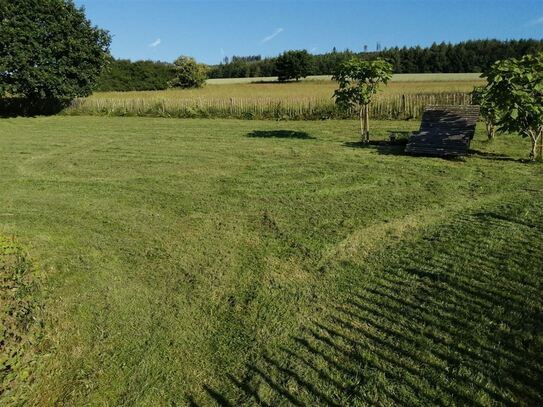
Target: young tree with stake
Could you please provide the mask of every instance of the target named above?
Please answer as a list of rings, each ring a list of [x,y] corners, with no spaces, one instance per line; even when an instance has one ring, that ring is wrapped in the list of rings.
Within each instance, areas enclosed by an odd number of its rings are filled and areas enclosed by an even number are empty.
[[[359,114],[361,129],[361,138],[364,143],[369,143],[369,105],[373,97],[377,92],[380,84],[386,84],[391,79],[393,71],[392,65],[385,60],[379,59],[372,61],[366,61],[354,58],[342,63],[337,73],[333,77],[339,84],[339,88],[334,92],[334,96],[338,105],[344,108],[356,108]]]

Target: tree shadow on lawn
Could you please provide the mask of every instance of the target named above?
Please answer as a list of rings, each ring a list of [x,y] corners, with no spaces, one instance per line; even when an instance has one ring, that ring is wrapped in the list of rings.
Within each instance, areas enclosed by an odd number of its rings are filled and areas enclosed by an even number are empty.
[[[344,142],[342,145],[349,148],[355,148],[375,150],[380,154],[387,155],[406,155],[405,150],[406,143],[398,142],[394,142],[382,140],[370,140],[367,144],[361,141],[353,142]]]
[[[44,99],[35,100],[35,99],[11,97],[13,98],[0,98],[0,118],[28,117],[47,116],[58,114],[67,107],[68,107],[70,102],[66,100]]]
[[[368,275],[363,284],[357,284],[354,276],[348,293],[314,319],[306,323],[299,336],[292,337],[279,349],[264,351],[237,376],[225,373],[222,390],[204,386],[204,393],[214,402],[223,406],[246,405],[342,406],[356,403],[374,405],[435,405],[460,404],[477,406],[490,405],[543,405],[543,307],[538,284],[543,280],[543,252],[531,249],[529,243],[543,234],[543,216],[535,216],[528,221],[518,214],[528,209],[529,204],[509,212],[506,208],[498,217],[493,210],[460,215],[449,225],[427,235],[409,247],[400,247],[400,256],[396,256],[378,272],[368,274],[361,265],[346,264],[354,275]],[[496,248],[488,242],[502,242]],[[533,205],[532,210],[541,209],[540,205]],[[194,399],[190,399],[193,406],[199,405]]]
[[[256,138],[273,138],[296,139],[317,139],[313,136],[312,136],[306,132],[289,130],[254,130],[246,135],[247,137]]]
[[[487,160],[516,162],[523,163],[530,161],[527,159],[514,158],[504,154],[490,152],[482,151],[474,149],[470,149],[469,154],[470,156]]]
[[[413,156],[405,152],[406,142],[394,142],[383,140],[372,140],[366,143],[360,141],[356,142],[346,142],[342,145],[349,148],[357,148],[374,150],[380,154],[384,155]],[[518,159],[502,154],[470,149],[467,156],[449,156],[415,155],[420,157],[437,158],[448,160],[462,160],[466,157],[473,157],[487,160],[516,162],[523,163],[530,161],[526,159]]]

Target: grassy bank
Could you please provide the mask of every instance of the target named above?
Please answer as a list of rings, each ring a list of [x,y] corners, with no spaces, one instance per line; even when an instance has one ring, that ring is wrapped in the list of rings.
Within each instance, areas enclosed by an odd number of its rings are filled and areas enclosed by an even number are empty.
[[[221,405],[452,405],[459,402],[472,405],[541,405],[543,336],[541,331],[543,264],[543,166],[519,161],[527,155],[527,141],[513,136],[498,137],[492,144],[484,141],[483,128],[478,129],[471,157],[460,161],[403,156],[401,146],[382,144],[358,145],[356,121],[290,122],[81,117],[0,120],[0,234],[16,235],[47,274],[44,284],[46,334],[40,346],[44,356],[32,371],[33,383],[27,405],[114,405],[118,406]],[[386,139],[388,130],[415,130],[418,122],[374,122],[375,138]]]

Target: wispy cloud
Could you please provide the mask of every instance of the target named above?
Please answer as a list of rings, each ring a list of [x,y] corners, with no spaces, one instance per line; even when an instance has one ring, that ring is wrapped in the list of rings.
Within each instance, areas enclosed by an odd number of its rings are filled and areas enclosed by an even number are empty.
[[[161,43],[161,39],[159,38],[153,42],[150,45],[149,43],[149,47],[155,48],[156,47],[160,45]]]
[[[543,23],[543,16],[540,17],[534,20],[530,21],[525,25],[529,26],[542,25]]]
[[[261,42],[262,44],[268,42],[284,31],[284,29],[282,28],[277,28],[272,34],[262,39]]]

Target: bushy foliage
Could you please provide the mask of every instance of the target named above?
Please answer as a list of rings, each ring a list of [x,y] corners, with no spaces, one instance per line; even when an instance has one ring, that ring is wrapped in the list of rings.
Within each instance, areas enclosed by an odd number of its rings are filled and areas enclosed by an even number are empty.
[[[23,97],[31,100],[68,100],[76,97],[89,95],[107,60],[110,37],[106,31],[93,27],[86,17],[82,8],[77,8],[71,0],[21,0],[13,1],[1,0],[0,5],[0,97]]]
[[[129,60],[114,60],[113,58],[98,80],[95,90],[102,91],[133,91],[156,90],[163,90],[168,88],[170,82],[174,77],[174,69],[173,64],[169,63],[150,61],[139,61],[133,62]]]
[[[494,101],[489,98],[487,88],[483,87],[475,87],[471,94],[472,98],[472,104],[480,106],[480,112],[481,116],[485,122],[487,134],[488,139],[491,140],[495,137],[497,129],[497,124],[499,121],[499,110]]]
[[[180,56],[174,63],[174,76],[170,83],[170,87],[191,88],[198,88],[203,86],[207,77],[207,67],[202,64],[198,64],[193,58],[186,56]]]
[[[369,142],[369,104],[372,98],[377,92],[380,84],[386,84],[391,78],[393,73],[391,64],[385,60],[379,59],[372,61],[366,61],[354,58],[342,63],[332,79],[338,81],[339,87],[334,93],[334,96],[338,105],[344,108],[355,108],[359,110],[360,121],[361,125],[361,136],[363,142]]]
[[[530,138],[532,144],[530,159],[542,158],[543,143],[541,143],[543,136],[543,52],[533,55],[527,55],[519,59],[513,58],[496,62],[482,75],[489,81],[485,89],[485,100],[497,107],[499,114],[498,129],[510,132],[516,132],[522,136]],[[536,148],[541,142],[539,150]]]
[[[226,57],[221,64],[210,67],[209,72],[209,78],[235,78],[258,77],[270,77],[275,75],[275,58],[257,59],[246,59],[242,57],[233,57],[231,61]]]
[[[312,59],[310,54],[305,50],[294,50],[285,52],[278,57],[276,63],[276,74],[279,81],[286,81],[294,79],[298,81],[300,79],[312,74]]]

